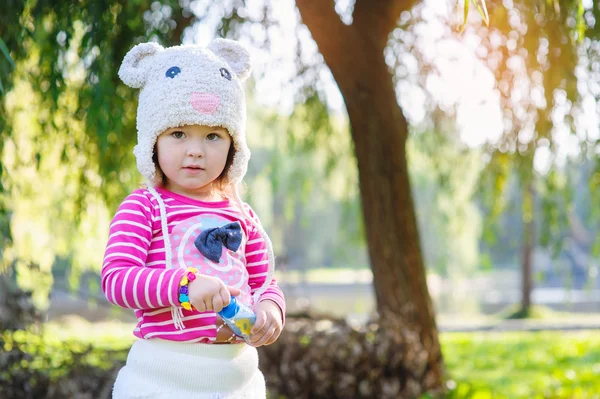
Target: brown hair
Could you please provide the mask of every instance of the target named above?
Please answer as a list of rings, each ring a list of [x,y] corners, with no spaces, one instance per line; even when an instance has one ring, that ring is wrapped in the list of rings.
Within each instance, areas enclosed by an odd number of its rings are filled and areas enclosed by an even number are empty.
[[[217,188],[222,192],[226,191],[230,183],[227,176],[233,162],[235,151],[233,140],[232,139],[229,149],[225,166],[221,174],[215,179],[214,183],[216,183]],[[167,177],[161,169],[158,160],[158,154],[156,148],[157,146],[155,142],[152,159],[154,164],[155,165],[160,176],[160,182],[162,186],[166,186],[167,182]]]

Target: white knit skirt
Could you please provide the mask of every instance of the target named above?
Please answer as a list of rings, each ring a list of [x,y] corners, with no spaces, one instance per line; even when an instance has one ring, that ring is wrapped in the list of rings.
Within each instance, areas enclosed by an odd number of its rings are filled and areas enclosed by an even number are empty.
[[[145,398],[160,399],[180,398],[191,399],[266,399],[265,379],[258,368],[258,355],[256,349],[246,344],[214,344],[182,343],[158,339],[140,339],[134,343],[128,355],[126,365],[119,371],[113,390],[113,399]]]

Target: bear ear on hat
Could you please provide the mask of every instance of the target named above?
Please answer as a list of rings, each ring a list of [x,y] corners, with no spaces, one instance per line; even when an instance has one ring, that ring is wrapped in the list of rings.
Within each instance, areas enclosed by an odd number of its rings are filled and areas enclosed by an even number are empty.
[[[207,48],[222,59],[225,60],[235,73],[239,80],[243,81],[250,76],[251,68],[250,56],[247,50],[242,45],[235,41],[227,39],[218,38],[211,42]]]
[[[146,82],[147,76],[146,77],[147,69],[140,65],[142,60],[164,50],[164,48],[157,43],[153,42],[148,42],[136,45],[126,54],[119,70],[118,75],[125,84],[133,88],[140,88],[144,86]]]

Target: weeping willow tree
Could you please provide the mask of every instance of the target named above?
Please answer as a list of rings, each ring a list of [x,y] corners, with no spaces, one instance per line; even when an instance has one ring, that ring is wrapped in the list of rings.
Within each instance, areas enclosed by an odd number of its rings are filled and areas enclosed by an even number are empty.
[[[217,29],[221,36],[243,37],[246,24],[273,27],[273,3],[262,4],[259,12],[250,12],[244,1],[234,1],[227,4],[204,4],[200,11],[190,9],[200,3],[186,1],[82,1],[75,3],[45,0],[4,2],[0,9],[0,36],[3,40],[4,56],[1,66],[3,90],[9,92],[15,84],[10,75],[14,63],[33,63],[25,75],[45,112],[38,119],[46,136],[33,145],[33,157],[41,164],[47,147],[51,146],[67,161],[78,166],[72,177],[72,203],[77,210],[86,208],[90,189],[104,193],[106,202],[113,207],[134,178],[122,165],[133,165],[130,152],[134,139],[135,94],[119,82],[116,71],[127,50],[137,42],[154,38],[166,45],[178,44],[186,27],[201,19],[217,6],[221,11],[221,22]],[[304,79],[297,101],[319,97],[317,70],[327,65],[344,99],[358,166],[361,201],[378,310],[383,322],[402,327],[398,333],[419,337],[409,341],[413,374],[404,380],[403,392],[408,396],[442,387],[443,365],[433,309],[427,286],[406,160],[407,121],[398,103],[395,72],[384,56],[386,49],[394,40],[401,16],[410,16],[416,0],[356,1],[341,19],[337,4],[317,0],[297,0],[298,15],[317,45],[322,58],[306,59],[300,45],[298,75]],[[562,56],[553,60],[558,76],[564,76],[573,65],[568,54],[576,59],[577,52],[563,50],[575,48],[571,33],[593,35],[593,24],[586,19],[583,1],[539,0],[522,6],[532,14],[534,22],[547,21],[549,27],[537,30],[541,37],[545,36],[550,53],[561,50]],[[496,146],[491,165],[505,177],[513,164],[530,170],[534,150],[541,140],[527,140],[525,149],[516,146],[521,128],[510,128],[503,137],[508,146]],[[510,37],[514,16],[491,10],[490,22]],[[1,145],[10,140],[15,128],[2,103]],[[65,106],[72,118],[82,124],[74,133],[69,130],[68,121],[55,118]],[[544,79],[544,93],[552,94],[561,87],[563,79]],[[8,190],[14,177],[3,173],[1,190]],[[514,52],[527,36],[523,33],[507,49]],[[4,227],[12,204],[2,203]],[[67,98],[63,95],[68,86],[78,94]],[[551,147],[554,137],[543,132]],[[597,18],[598,4],[590,12]],[[266,38],[257,45],[267,45]]]
[[[482,58],[496,77],[496,87],[503,113],[503,132],[498,141],[486,147],[492,158],[487,169],[488,179],[481,181],[495,200],[488,201],[491,212],[489,231],[492,231],[496,218],[507,204],[501,200],[512,179],[520,191],[523,232],[520,258],[522,289],[521,305],[513,317],[526,317],[531,313],[533,282],[533,250],[536,245],[552,247],[555,254],[562,248],[563,230],[568,229],[574,206],[572,193],[575,188],[566,178],[564,167],[566,157],[576,162],[595,157],[598,150],[598,133],[586,123],[586,118],[597,119],[598,111],[588,103],[595,102],[600,93],[592,83],[598,79],[598,64],[593,59],[600,29],[597,22],[600,15],[599,4],[576,1],[542,1],[528,4],[522,2],[490,4],[490,18],[496,22],[488,28],[480,28],[477,33],[482,39],[480,47]],[[597,188],[591,185],[590,191],[594,197]]]
[[[438,107],[459,119],[465,119],[465,108],[477,113],[478,101],[498,103],[501,117],[480,125],[486,167],[479,184],[486,215],[484,237],[493,244],[501,234],[500,215],[510,207],[517,207],[521,217],[523,235],[518,237],[521,246],[517,260],[522,270],[522,298],[520,307],[514,316],[528,316],[533,286],[533,250],[535,246],[550,247],[555,255],[559,252],[573,212],[573,188],[564,172],[565,158],[575,161],[596,156],[598,134],[585,120],[597,118],[599,112],[592,106],[599,93],[594,83],[598,78],[597,44],[599,7],[595,3],[551,1],[547,2],[488,2],[484,15],[489,15],[489,26],[475,20],[463,25],[460,39],[470,44],[479,58],[479,63],[461,63],[460,56],[443,50],[456,45],[457,35],[449,29],[445,15],[438,15],[430,9],[423,13],[424,4],[414,7],[412,13],[418,22],[412,23],[407,19],[406,28],[397,33],[401,40],[392,47],[395,70],[404,71],[413,61],[420,72],[411,77],[423,89],[445,73],[448,65],[460,64],[468,75],[484,69],[494,77],[494,85],[487,88],[486,80],[479,78],[482,83],[481,91],[488,95],[465,101],[471,103],[470,108],[463,103],[449,105],[434,97],[430,99],[428,113],[435,114]],[[413,33],[419,29],[435,30],[436,47],[434,52]],[[518,190],[517,203],[508,203],[508,190]],[[406,80],[406,72],[399,72],[400,77]],[[447,28],[439,30],[440,20]],[[595,187],[590,187],[591,195],[595,194]],[[449,97],[462,97],[458,94]]]

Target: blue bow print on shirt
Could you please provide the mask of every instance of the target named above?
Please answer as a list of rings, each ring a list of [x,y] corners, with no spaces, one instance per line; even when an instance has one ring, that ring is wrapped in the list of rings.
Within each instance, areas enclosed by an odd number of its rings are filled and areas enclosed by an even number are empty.
[[[223,246],[235,252],[241,246],[242,236],[241,227],[239,223],[235,222],[220,227],[212,228],[205,230],[198,236],[194,242],[195,247],[208,259],[217,263],[220,261]]]

